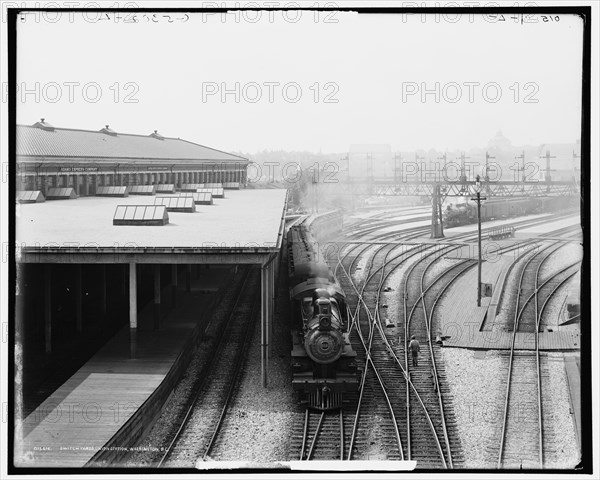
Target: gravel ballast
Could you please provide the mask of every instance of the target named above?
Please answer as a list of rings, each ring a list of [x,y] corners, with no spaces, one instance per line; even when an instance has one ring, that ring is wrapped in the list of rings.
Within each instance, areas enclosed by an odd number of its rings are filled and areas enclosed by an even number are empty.
[[[503,416],[507,358],[506,353],[492,350],[486,352],[463,349],[446,348],[441,350],[441,358],[444,363],[450,392],[453,397],[458,430],[463,448],[465,463],[464,467],[468,469],[481,468],[496,468],[499,433]],[[580,461],[575,431],[569,403],[568,391],[562,353],[543,353],[542,384],[545,445],[548,450],[546,454],[544,468],[571,469]]]

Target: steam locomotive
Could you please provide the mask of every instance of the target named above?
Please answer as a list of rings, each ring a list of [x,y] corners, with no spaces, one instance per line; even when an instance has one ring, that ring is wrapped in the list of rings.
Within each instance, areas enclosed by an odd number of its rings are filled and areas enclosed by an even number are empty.
[[[510,217],[547,212],[552,212],[573,206],[573,199],[570,197],[526,197],[524,198],[504,198],[490,199],[481,205],[481,220],[485,221]],[[452,227],[470,224],[477,222],[477,215],[476,204],[467,201],[466,203],[450,204],[446,207],[443,217],[445,227]]]
[[[312,408],[323,411],[341,408],[345,392],[357,390],[360,379],[360,371],[356,362],[356,354],[349,341],[349,320],[345,294],[326,263],[319,260],[317,244],[309,229],[303,225],[291,227],[287,234],[288,266],[292,315],[292,344],[293,389],[303,394],[303,400]]]

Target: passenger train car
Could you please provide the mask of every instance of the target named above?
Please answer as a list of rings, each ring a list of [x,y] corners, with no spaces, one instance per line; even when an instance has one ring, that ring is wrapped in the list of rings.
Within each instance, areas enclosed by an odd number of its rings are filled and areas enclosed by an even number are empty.
[[[357,390],[360,379],[360,371],[356,362],[356,353],[349,342],[349,320],[345,294],[326,263],[320,259],[316,240],[305,224],[290,227],[287,235],[288,267],[292,316],[292,330],[293,348],[292,352],[293,388],[303,394],[303,401],[313,408],[320,410],[331,410],[341,407],[345,392]]]

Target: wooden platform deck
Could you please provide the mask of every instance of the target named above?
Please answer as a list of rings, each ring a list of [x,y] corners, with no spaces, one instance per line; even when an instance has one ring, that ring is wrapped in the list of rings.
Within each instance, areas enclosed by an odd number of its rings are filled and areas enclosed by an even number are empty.
[[[482,262],[482,282],[493,284],[493,296],[481,298],[481,307],[477,307],[476,303],[477,297],[477,267],[471,268],[450,287],[441,301],[438,305],[436,316],[438,320],[439,330],[442,336],[465,336],[470,332],[475,332],[480,330],[490,305],[496,295],[496,286],[502,283],[502,274],[505,270],[508,259],[499,258],[496,262]],[[458,252],[453,254],[454,258],[470,258],[471,252]],[[465,332],[464,334],[458,335],[457,332]]]
[[[443,346],[478,349],[510,349],[512,342],[512,332],[497,330],[482,331],[483,324],[487,316],[496,316],[502,288],[508,268],[512,260],[511,256],[499,257],[495,262],[483,262],[482,267],[482,282],[493,284],[492,297],[482,298],[481,307],[477,307],[476,303],[477,295],[476,289],[477,281],[477,273],[476,268],[472,268],[453,284],[446,293],[438,308],[436,315],[439,327],[439,334],[443,337]],[[580,346],[579,330],[569,330],[554,332],[540,332],[539,337],[540,350],[555,350],[560,351],[579,350]],[[535,350],[535,338],[533,333],[517,333],[515,340],[515,348],[519,350]]]
[[[206,279],[192,283],[191,293],[186,294],[181,290],[179,306],[162,319],[161,328],[155,332],[152,328],[152,306],[139,314],[137,356],[134,360],[129,358],[129,326],[121,330],[63,385],[59,388],[25,419],[20,435],[18,426],[15,438],[15,465],[22,467],[82,467],[95,456],[161,384],[173,366],[201,317],[202,310],[216,295],[199,293],[206,290]]]
[[[465,331],[444,340],[443,345],[449,347],[458,347],[476,349],[511,349],[513,332],[492,331],[472,332]],[[539,332],[539,346],[540,350],[549,351],[558,351],[579,350],[580,346],[580,336],[579,331],[571,330],[573,331],[555,332]],[[520,350],[535,350],[535,338],[534,333],[527,333],[517,332],[515,339],[515,349]]]

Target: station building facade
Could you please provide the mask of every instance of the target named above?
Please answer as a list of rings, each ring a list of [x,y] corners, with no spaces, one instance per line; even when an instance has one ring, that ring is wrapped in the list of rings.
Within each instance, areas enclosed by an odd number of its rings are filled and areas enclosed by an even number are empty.
[[[78,196],[95,195],[98,187],[173,184],[176,189],[185,184],[238,182],[242,187],[246,184],[248,159],[178,138],[166,137],[155,131],[149,135],[125,134],[110,129],[108,125],[97,131],[54,127],[43,119],[32,125],[17,125],[16,132],[17,191],[41,191],[45,196],[49,188],[73,188]]]

